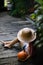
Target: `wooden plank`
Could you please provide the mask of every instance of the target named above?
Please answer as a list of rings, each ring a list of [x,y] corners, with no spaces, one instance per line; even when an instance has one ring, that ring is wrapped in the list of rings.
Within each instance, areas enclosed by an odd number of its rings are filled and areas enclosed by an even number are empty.
[[[5,16],[0,19],[0,41],[2,40],[11,40],[14,39],[16,37],[19,30],[22,28],[24,28],[24,27],[31,27],[34,28],[34,26],[27,21],[20,21],[20,18],[18,22],[16,19],[18,18],[15,19],[15,18],[10,17],[10,16],[6,15],[6,17]],[[13,46],[13,48],[10,49],[6,49],[2,46],[2,43],[0,42],[0,65],[28,65],[29,64],[29,60],[23,63],[22,63],[18,61],[17,54],[19,51],[22,51],[20,50],[19,43]],[[15,20],[16,20],[16,21]],[[4,21],[4,22],[3,22]],[[31,64],[31,63],[30,63]]]
[[[23,62],[20,61],[16,58],[18,57],[8,57],[10,58],[6,58],[0,59],[0,65],[35,65],[32,63],[32,59],[30,62],[29,58],[27,61]]]

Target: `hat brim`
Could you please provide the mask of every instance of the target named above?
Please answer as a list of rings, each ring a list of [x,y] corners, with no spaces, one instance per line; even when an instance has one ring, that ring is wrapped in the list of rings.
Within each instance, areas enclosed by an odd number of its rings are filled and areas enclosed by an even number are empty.
[[[31,42],[35,40],[36,38],[36,34],[35,30],[34,30],[30,28],[27,29],[30,30],[31,30],[33,34],[31,39],[26,40],[28,41],[24,40],[21,36],[22,32],[23,29],[22,29],[18,32],[17,37],[20,42]]]

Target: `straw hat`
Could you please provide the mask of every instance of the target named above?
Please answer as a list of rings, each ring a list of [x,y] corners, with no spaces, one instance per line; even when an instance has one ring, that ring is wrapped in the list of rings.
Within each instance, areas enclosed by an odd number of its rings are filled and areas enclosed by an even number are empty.
[[[24,28],[20,30],[17,35],[18,40],[22,42],[31,42],[35,40],[36,38],[36,34],[34,30],[30,28]]]

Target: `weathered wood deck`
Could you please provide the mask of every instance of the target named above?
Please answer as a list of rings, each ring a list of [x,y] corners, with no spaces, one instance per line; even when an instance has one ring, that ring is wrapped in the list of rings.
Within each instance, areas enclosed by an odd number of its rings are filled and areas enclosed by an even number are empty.
[[[11,17],[12,16],[7,15],[3,15],[3,17],[1,14],[0,19],[0,41],[2,40],[6,40],[4,41],[9,40],[10,40],[14,39],[17,35],[17,32],[22,28],[26,27],[30,27],[34,28],[34,26],[27,21],[24,21],[20,19]],[[10,49],[6,49],[3,47],[1,42],[0,43],[0,65],[24,65],[22,64],[26,65],[30,65],[28,64],[33,65],[30,61],[30,64],[28,59],[26,62],[19,62],[17,58],[17,54],[20,50],[19,45],[18,44],[14,46],[14,47]],[[18,46],[18,50],[17,48]]]

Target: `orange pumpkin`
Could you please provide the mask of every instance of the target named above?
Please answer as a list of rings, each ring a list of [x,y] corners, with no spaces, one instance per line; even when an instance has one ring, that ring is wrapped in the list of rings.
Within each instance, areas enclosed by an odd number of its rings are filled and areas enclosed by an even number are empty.
[[[17,54],[19,60],[25,60],[27,57],[28,55],[24,50],[20,52]]]

